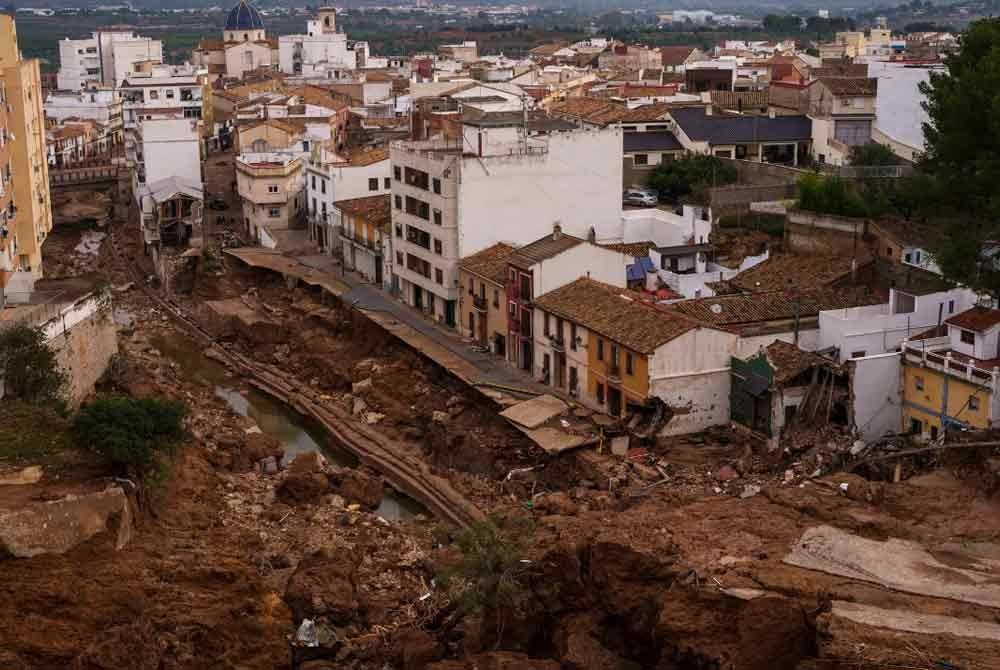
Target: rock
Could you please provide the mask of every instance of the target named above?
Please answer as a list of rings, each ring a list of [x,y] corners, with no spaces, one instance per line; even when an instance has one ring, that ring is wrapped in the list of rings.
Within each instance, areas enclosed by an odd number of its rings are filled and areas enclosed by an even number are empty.
[[[336,552],[324,549],[304,558],[299,564],[290,578],[283,598],[292,611],[294,620],[298,622],[306,618],[320,618],[336,625],[348,625],[357,615],[359,608],[356,581],[356,564],[353,555],[342,550]]]
[[[443,649],[431,635],[425,631],[417,629],[410,629],[397,634],[396,642],[402,664],[403,670],[424,670],[428,664],[438,660],[443,656]]]
[[[299,504],[315,502],[328,492],[330,484],[327,475],[321,472],[309,471],[298,471],[290,470],[275,492],[277,499],[290,504]]]
[[[615,456],[622,457],[626,456],[629,448],[630,440],[628,435],[611,438],[611,453]]]
[[[454,407],[464,404],[464,401],[462,397],[457,395],[453,395],[447,400],[446,404],[446,408],[450,410]]]
[[[260,432],[254,432],[246,434],[236,460],[237,470],[246,470],[252,468],[253,464],[264,460],[269,457],[274,457],[277,462],[284,456],[284,449],[280,441],[273,436]]]
[[[884,499],[885,494],[884,485],[880,482],[869,481],[857,475],[846,473],[836,474],[835,479],[838,483],[841,490],[845,493],[846,497],[852,500],[874,504],[880,504]]]
[[[352,414],[356,416],[361,414],[366,411],[368,407],[367,402],[363,398],[355,397],[352,404]]]
[[[364,418],[365,422],[369,425],[374,425],[379,423],[385,418],[384,414],[376,412],[366,412]]]
[[[752,484],[747,484],[743,490],[740,494],[740,498],[744,499],[752,497],[760,493],[761,489],[760,485]]]
[[[715,474],[715,478],[717,481],[724,482],[730,481],[739,478],[739,474],[733,466],[727,464],[720,467]]]
[[[43,467],[35,465],[26,467],[19,470],[0,474],[0,486],[5,485],[23,485],[34,484],[41,480],[43,473]]]
[[[568,516],[576,514],[578,510],[577,506],[567,494],[563,492],[555,492],[538,496],[535,500],[535,508],[545,513]]]
[[[261,467],[264,474],[271,475],[277,474],[279,470],[277,459],[273,456],[269,456],[261,461]]]
[[[434,411],[432,415],[432,422],[444,424],[448,422],[450,418],[449,413],[444,411]]]
[[[632,664],[603,646],[600,641],[600,628],[591,613],[572,615],[564,620],[555,632],[553,641],[559,653],[559,657],[565,666],[581,670],[600,670],[608,668],[619,668],[623,670],[630,668],[640,669],[637,664]]]
[[[327,463],[325,457],[318,452],[311,451],[301,453],[296,456],[289,467],[290,471],[296,473],[304,473],[325,472],[327,468]]]
[[[330,506],[338,509],[342,509],[346,507],[346,502],[345,498],[340,495],[336,494],[330,494],[326,499],[326,504]]]
[[[352,384],[352,393],[359,394],[369,390],[372,388],[372,381],[371,377],[368,377]]]
[[[383,494],[383,482],[381,477],[369,474],[361,470],[349,470],[342,477],[337,488],[339,493],[347,500],[360,504],[363,508],[372,509],[377,508],[381,502]]]

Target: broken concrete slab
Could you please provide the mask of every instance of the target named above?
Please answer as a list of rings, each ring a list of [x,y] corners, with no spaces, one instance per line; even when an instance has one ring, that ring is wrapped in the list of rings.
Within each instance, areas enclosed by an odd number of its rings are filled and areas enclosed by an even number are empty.
[[[58,500],[31,504],[16,510],[0,511],[0,554],[6,553],[19,558],[28,558],[42,554],[62,554],[104,530],[117,531],[115,549],[121,549],[130,541],[132,533],[132,514],[128,498],[120,487],[115,486],[102,491],[78,495],[72,494]]]
[[[564,432],[554,428],[544,427],[533,430],[522,430],[526,435],[547,453],[555,454],[596,442],[596,437],[585,435],[576,435]]]
[[[783,560],[787,564],[877,584],[887,588],[927,596],[944,598],[1000,608],[1000,586],[996,579],[1000,562],[969,553],[957,555],[952,565],[942,563],[922,546],[914,542],[893,538],[883,542],[863,538],[826,525],[806,530],[800,539]]]
[[[629,436],[625,435],[612,438],[610,445],[611,452],[614,456],[625,457],[628,452],[630,441]]]
[[[535,429],[551,419],[561,414],[568,409],[567,403],[551,395],[545,394],[519,403],[501,412],[501,416],[528,429]]]
[[[41,480],[43,473],[43,467],[35,465],[12,471],[0,473],[0,485],[27,485],[36,483]]]
[[[906,632],[935,635],[949,634],[958,636],[1000,641],[1000,624],[933,614],[923,613],[911,610],[891,610],[855,602],[832,601],[832,614],[863,625],[879,627]]]

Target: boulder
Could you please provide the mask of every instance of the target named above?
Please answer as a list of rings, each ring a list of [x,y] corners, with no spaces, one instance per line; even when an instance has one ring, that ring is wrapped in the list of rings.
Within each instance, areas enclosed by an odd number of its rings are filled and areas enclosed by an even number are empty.
[[[293,463],[285,478],[277,488],[275,494],[278,499],[289,504],[314,503],[329,491],[330,484],[329,478],[324,472],[300,467],[296,469],[296,464],[304,454],[300,454]]]
[[[383,493],[383,481],[380,476],[372,475],[361,470],[354,469],[344,472],[337,486],[338,493],[348,501],[356,503],[368,509],[376,509],[381,502]]]
[[[291,610],[296,624],[305,618],[320,619],[336,625],[345,625],[355,621],[360,607],[357,594],[355,558],[342,550],[336,551],[324,549],[302,559],[289,580],[283,599]]]
[[[732,466],[727,464],[720,467],[715,474],[715,479],[720,482],[726,482],[739,478],[740,476],[736,469]]]
[[[565,492],[554,492],[541,495],[536,498],[534,505],[537,510],[548,514],[567,515],[573,515],[577,513],[578,507],[574,501]]]
[[[372,379],[368,377],[352,384],[352,393],[356,395],[372,389]]]
[[[284,448],[280,441],[273,436],[260,432],[253,432],[245,435],[235,462],[236,469],[242,471],[251,469],[254,464],[273,456],[279,463],[284,455]]]

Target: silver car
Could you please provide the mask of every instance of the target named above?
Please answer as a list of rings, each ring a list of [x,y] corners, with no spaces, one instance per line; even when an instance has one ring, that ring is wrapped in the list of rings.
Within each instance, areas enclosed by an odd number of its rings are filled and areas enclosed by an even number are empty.
[[[658,197],[654,192],[650,191],[633,189],[623,191],[623,204],[627,205],[645,207],[654,207],[658,205]]]

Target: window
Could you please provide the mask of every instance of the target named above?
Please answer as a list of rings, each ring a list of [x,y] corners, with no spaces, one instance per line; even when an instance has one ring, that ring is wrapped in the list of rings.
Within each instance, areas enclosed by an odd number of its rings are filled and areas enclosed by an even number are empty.
[[[605,395],[604,390],[604,386],[602,383],[598,383],[596,387],[596,392],[597,402],[603,405],[605,401],[604,398]]]
[[[644,166],[648,164],[648,154],[634,154],[634,165],[640,166]]]
[[[393,169],[394,179],[398,181],[402,180],[401,174],[401,170],[400,166],[394,166]]]
[[[922,423],[920,420],[911,418],[910,423],[910,433],[916,435],[921,435],[923,431],[922,428]]]
[[[577,326],[575,323],[571,323],[570,328],[570,341],[569,345],[571,350],[576,352],[577,348]]]
[[[441,193],[441,182],[439,178],[433,178],[432,182],[433,186],[433,191],[436,195]]]
[[[911,255],[910,253],[906,253],[904,256],[904,261],[908,263],[912,262],[911,261]]]
[[[378,191],[379,187],[379,183],[377,178],[368,178],[368,187],[369,191]]]
[[[630,352],[626,352],[625,358],[626,372],[629,376],[630,375],[634,374],[634,365],[633,354]]]
[[[402,198],[400,195],[396,195],[395,197],[394,195],[394,205],[396,209],[402,209]]]
[[[532,277],[530,275],[522,274],[520,276],[520,289],[519,294],[522,301],[529,302],[532,300],[532,285],[531,281]]]
[[[405,211],[410,214],[426,220],[430,220],[430,209],[428,203],[419,200],[410,196],[406,196],[405,201]]]
[[[892,257],[892,248],[887,246],[885,254],[888,257]]]
[[[321,179],[320,183],[321,187],[321,193],[324,194],[326,193],[326,181],[325,179]]]
[[[517,308],[516,303],[512,302],[509,302],[508,310],[511,317],[515,316],[517,312]]]
[[[960,330],[960,339],[962,343],[972,345],[975,341],[975,337],[974,332],[966,330]]]
[[[429,176],[426,172],[409,167],[406,167],[404,171],[405,181],[406,184],[420,188],[424,190],[428,190],[429,184]]]
[[[396,255],[396,265],[400,267],[402,267],[404,262],[403,254],[401,251],[397,251],[395,255]]]
[[[316,189],[316,179],[315,175],[312,175],[311,180],[311,185],[312,189]]]
[[[543,332],[545,336],[550,336],[550,315],[546,312],[544,316]]]
[[[955,301],[953,300],[949,300],[948,307],[948,312],[949,314],[953,314],[955,309]]]
[[[388,176],[383,179],[384,187],[386,189],[390,189],[391,187],[391,180]]]
[[[167,89],[165,92],[165,97],[168,99],[174,99],[175,95],[175,91],[172,89]]]
[[[499,291],[498,289],[494,289],[493,294],[493,307],[498,309],[499,305]]]
[[[275,194],[279,192],[279,186],[275,184],[271,184],[267,186],[267,189],[268,193]],[[315,204],[315,200],[314,198],[314,202]]]
[[[435,269],[435,280],[437,284],[439,284],[443,285],[443,273],[441,269]]]
[[[317,208],[316,199],[312,197],[311,213],[315,215]]]
[[[281,207],[272,207],[268,209],[268,214],[270,218],[279,218],[281,215]]]
[[[152,100],[158,100],[159,98],[159,92],[156,90],[150,90],[149,93],[149,99]]]
[[[924,390],[924,378],[921,376],[915,376],[914,381],[915,386],[916,390]]]
[[[597,339],[597,359],[603,361],[604,359],[604,341],[601,339]]]
[[[442,225],[442,215],[441,210],[435,209],[433,213],[433,220],[434,224],[439,226]]]
[[[978,411],[980,408],[980,401],[978,397],[970,394],[968,401],[968,408],[973,411]]]
[[[855,351],[851,353],[851,358],[853,359],[858,358],[862,358],[866,356],[866,352],[865,350],[861,350],[859,351]]]

